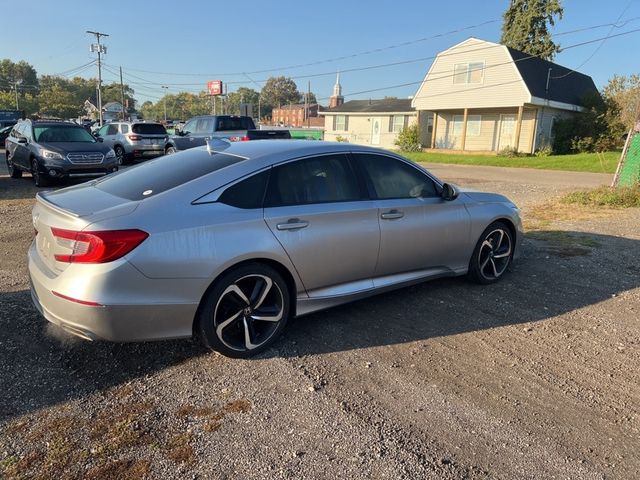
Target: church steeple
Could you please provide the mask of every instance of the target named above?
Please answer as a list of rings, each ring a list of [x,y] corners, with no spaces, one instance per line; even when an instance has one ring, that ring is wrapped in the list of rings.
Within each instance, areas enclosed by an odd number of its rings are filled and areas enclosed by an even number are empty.
[[[342,89],[340,83],[340,75],[338,71],[337,74],[336,82],[333,88],[333,94],[330,98],[329,108],[334,108],[339,106],[344,103],[344,98],[342,95]]]

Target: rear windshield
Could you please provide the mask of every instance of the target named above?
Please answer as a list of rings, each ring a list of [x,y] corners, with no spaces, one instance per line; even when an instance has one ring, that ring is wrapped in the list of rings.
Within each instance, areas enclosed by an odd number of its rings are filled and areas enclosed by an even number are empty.
[[[247,117],[219,117],[218,120],[217,131],[228,131],[241,130],[256,129],[252,119]]]
[[[187,151],[171,155],[164,156],[141,164],[137,166],[103,178],[95,182],[95,187],[110,194],[131,200],[139,200],[153,196],[243,160],[243,158],[221,153],[210,153],[205,149],[192,149]]]
[[[35,141],[40,143],[45,142],[53,143],[60,142],[88,142],[95,143],[96,140],[82,127],[66,126],[61,126],[55,125],[53,126],[34,126]]]
[[[134,124],[132,127],[132,132],[138,134],[147,135],[145,134],[151,135],[158,134],[163,135],[167,134],[166,130],[164,126],[160,124],[153,124]]]

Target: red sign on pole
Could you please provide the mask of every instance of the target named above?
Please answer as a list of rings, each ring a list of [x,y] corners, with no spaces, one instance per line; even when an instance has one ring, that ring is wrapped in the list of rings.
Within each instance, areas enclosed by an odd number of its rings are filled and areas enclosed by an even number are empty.
[[[208,81],[207,86],[207,88],[209,95],[215,96],[222,95],[222,81],[220,80],[214,80],[212,81]]]

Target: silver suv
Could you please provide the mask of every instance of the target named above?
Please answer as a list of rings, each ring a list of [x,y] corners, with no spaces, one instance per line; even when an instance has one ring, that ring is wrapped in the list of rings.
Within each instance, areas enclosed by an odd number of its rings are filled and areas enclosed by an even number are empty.
[[[141,158],[153,158],[165,154],[165,146],[168,140],[168,135],[164,126],[158,123],[136,122],[113,122],[105,125],[98,130],[95,134],[97,139],[113,149],[120,165],[126,163],[131,160]]]

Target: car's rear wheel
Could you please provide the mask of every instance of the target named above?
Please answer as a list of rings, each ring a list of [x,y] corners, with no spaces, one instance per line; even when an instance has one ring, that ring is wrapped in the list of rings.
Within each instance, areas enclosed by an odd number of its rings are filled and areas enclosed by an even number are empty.
[[[251,263],[234,268],[225,274],[217,281],[206,295],[200,309],[196,332],[205,346],[230,357],[245,358],[256,354],[268,348],[284,329],[288,319],[290,308],[289,292],[286,283],[278,272],[267,265],[256,263]]]
[[[36,159],[32,159],[31,166],[31,172],[34,182],[37,187],[45,187],[50,185],[51,181],[47,175],[40,172],[39,169],[38,164]]]
[[[117,164],[119,166],[124,165],[126,161],[125,156],[125,152],[122,146],[118,145],[114,147],[114,152],[116,156]]]
[[[501,279],[506,272],[513,258],[514,246],[513,236],[508,226],[503,222],[494,222],[485,229],[479,239],[472,256],[469,267],[469,277],[480,284],[488,284],[496,282]]]
[[[6,161],[8,172],[11,178],[17,179],[22,177],[22,170],[21,170],[14,165],[8,154],[7,153],[6,160]]]

